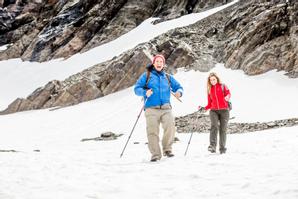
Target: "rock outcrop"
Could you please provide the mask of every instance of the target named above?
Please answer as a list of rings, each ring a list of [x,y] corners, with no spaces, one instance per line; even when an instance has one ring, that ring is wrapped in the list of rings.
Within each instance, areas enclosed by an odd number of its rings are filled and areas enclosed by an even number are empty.
[[[100,133],[102,134],[98,137],[92,138],[85,138],[81,139],[81,142],[90,141],[108,141],[115,140],[119,137],[123,135],[124,134],[116,134],[112,132],[103,132],[105,133]]]
[[[292,1],[280,0],[272,1],[256,0],[247,2],[243,0],[239,3],[239,7],[234,12],[231,19],[226,23],[224,30],[224,35],[226,39],[222,50],[223,56],[218,60],[224,61],[226,66],[235,69],[241,69],[246,73],[250,75],[254,75],[263,73],[273,69],[282,70],[286,71],[288,76],[293,77],[298,77],[298,1]]]
[[[78,52],[84,52],[90,49],[112,40],[120,36],[134,28],[146,19],[150,17],[159,17],[163,20],[177,17],[188,13],[200,11],[221,4],[226,1],[219,0],[195,1],[186,0],[178,1],[168,1],[146,0],[141,1],[135,0],[120,0],[116,1],[108,0],[92,0],[88,1],[82,0],[71,0],[67,1],[49,0],[45,1],[37,0],[0,0],[0,46],[6,44],[11,44],[7,50],[0,53],[0,60],[20,57],[24,60],[43,62],[49,60],[62,57],[66,58]]]
[[[94,66],[80,73],[74,75],[62,81],[53,80],[46,85],[37,89],[25,99],[18,98],[8,106],[8,108],[0,113],[1,114],[6,114],[21,111],[55,107],[63,107],[98,98],[126,88],[132,86],[136,80],[145,70],[147,64],[151,62],[151,56],[159,51],[168,53],[166,57],[173,63],[180,65],[188,64],[194,61],[190,55],[191,53],[190,49],[188,48],[170,41],[167,41],[158,45],[147,44],[146,46],[142,45],[137,48],[127,52],[111,60]],[[175,66],[170,64],[166,71],[175,71]],[[174,49],[174,45],[181,46],[174,50]],[[168,52],[169,48],[173,50]]]
[[[227,132],[228,133],[232,134],[237,133],[243,133],[259,131],[278,128],[282,127],[286,127],[297,126],[298,124],[298,118],[295,118],[280,120],[266,122],[246,123],[240,123],[232,122],[233,117],[229,119],[232,120],[229,122]],[[200,112],[196,112],[191,114],[180,117],[175,118],[176,125],[177,129],[177,132],[182,133],[190,133],[194,132],[201,133],[208,133],[210,132],[211,124],[210,120],[209,115],[198,113]]]

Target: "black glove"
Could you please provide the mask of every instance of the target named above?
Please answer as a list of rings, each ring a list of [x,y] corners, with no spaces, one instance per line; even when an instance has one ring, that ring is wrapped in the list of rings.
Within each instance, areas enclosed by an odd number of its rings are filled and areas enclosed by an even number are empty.
[[[200,106],[199,105],[198,110],[201,114],[202,113],[206,112],[205,108]]]

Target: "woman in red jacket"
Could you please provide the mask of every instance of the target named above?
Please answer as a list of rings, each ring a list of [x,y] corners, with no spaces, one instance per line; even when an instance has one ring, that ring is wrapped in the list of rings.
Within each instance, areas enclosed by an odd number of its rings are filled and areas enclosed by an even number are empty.
[[[204,107],[199,106],[199,111],[206,111],[210,109],[211,130],[210,131],[210,144],[207,150],[212,153],[216,153],[217,138],[217,134],[219,129],[219,146],[220,144],[219,150],[221,154],[226,152],[226,132],[229,119],[229,105],[228,101],[229,101],[231,95],[229,90],[226,85],[222,84],[218,76],[214,73],[210,73],[207,80],[207,89],[208,101],[208,105]]]

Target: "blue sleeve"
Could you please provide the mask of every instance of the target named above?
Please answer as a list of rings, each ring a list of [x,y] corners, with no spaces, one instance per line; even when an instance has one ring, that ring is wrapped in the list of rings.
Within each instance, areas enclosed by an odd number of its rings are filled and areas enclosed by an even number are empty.
[[[181,93],[181,97],[183,94],[183,88],[177,80],[171,75],[170,78],[171,88],[174,93],[178,92],[177,91]]]
[[[134,91],[136,95],[145,97],[146,95],[146,89],[144,88],[146,84],[146,72],[142,74],[137,81],[134,87]]]

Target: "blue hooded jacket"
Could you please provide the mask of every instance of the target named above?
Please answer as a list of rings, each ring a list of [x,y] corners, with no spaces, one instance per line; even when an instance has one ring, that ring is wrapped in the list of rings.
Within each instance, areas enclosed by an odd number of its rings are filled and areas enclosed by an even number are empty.
[[[143,96],[145,101],[147,97],[146,95],[146,91],[151,88],[153,92],[152,94],[147,100],[145,106],[145,108],[147,108],[155,106],[160,106],[166,104],[170,104],[170,100],[171,92],[172,90],[175,94],[177,91],[181,93],[181,97],[183,93],[183,89],[182,87],[176,79],[171,75],[169,75],[169,81],[168,81],[166,73],[164,71],[158,72],[154,69],[152,69],[150,73],[150,77],[148,81],[147,88],[146,88],[147,71],[142,74],[136,83],[134,89],[135,94],[139,96]],[[169,86],[169,82],[170,80],[170,84]]]

